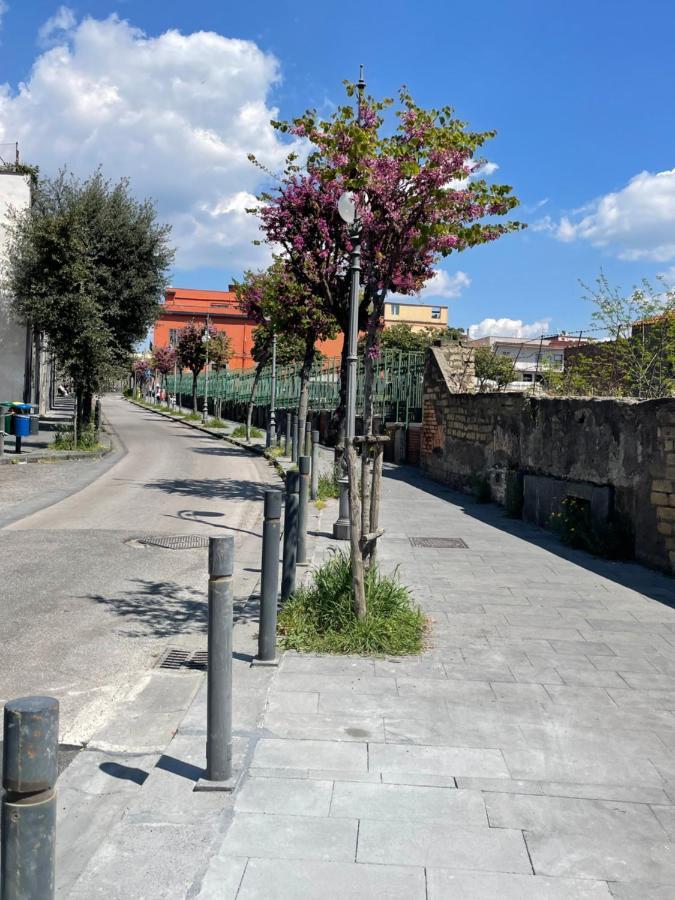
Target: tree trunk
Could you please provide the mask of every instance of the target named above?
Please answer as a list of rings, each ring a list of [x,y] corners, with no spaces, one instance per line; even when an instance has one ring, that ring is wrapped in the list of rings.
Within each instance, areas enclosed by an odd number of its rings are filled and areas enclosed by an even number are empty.
[[[93,400],[93,392],[88,389],[84,391],[82,399],[82,410],[81,423],[83,428],[87,428],[91,424]]]
[[[370,520],[369,529],[371,534],[376,534],[379,526],[379,516],[383,463],[384,445],[379,441],[375,446],[375,452],[373,464],[372,489],[370,500]],[[376,564],[377,550],[377,539],[373,539],[370,548],[370,557],[369,564],[372,566]]]
[[[315,337],[313,336],[307,340],[303,362],[300,373],[300,388],[298,412],[298,456],[304,455],[305,451],[305,434],[307,422],[309,382],[314,357],[315,347]]]
[[[376,303],[375,308],[370,315],[368,323],[364,356],[364,389],[363,432],[366,439],[373,436],[374,404],[374,388],[373,359],[379,348],[379,326],[381,313],[380,304]],[[361,462],[361,504],[362,535],[373,532],[370,513],[371,509],[371,494],[375,492],[375,487],[371,484],[370,451],[367,439],[363,446]],[[371,559],[375,553],[376,540],[364,545],[363,551],[364,561]],[[376,492],[379,494],[379,485]]]
[[[246,423],[246,441],[250,443],[250,435],[252,418],[255,394],[260,377],[262,372],[263,364],[259,363],[256,369],[247,410]]]
[[[196,414],[197,412],[197,385],[198,373],[193,370],[192,395],[192,412]]]
[[[353,590],[353,608],[358,620],[366,617],[366,602],[364,576],[364,568],[361,547],[361,514],[358,484],[357,458],[354,445],[350,440],[346,448],[347,467],[349,486],[350,538],[350,554]]]

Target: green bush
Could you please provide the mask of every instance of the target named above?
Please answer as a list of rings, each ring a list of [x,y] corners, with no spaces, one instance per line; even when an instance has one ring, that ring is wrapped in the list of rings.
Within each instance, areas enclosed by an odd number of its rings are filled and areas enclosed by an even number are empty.
[[[202,421],[202,414],[200,413],[190,412],[192,413],[184,414],[180,417],[187,421]]]
[[[244,424],[236,426],[236,427],[232,432],[232,437],[239,438],[246,438],[246,428]],[[250,432],[250,438],[263,438],[263,432],[259,429],[255,427],[251,427]]]
[[[227,427],[226,423],[218,417],[214,417],[209,420],[208,425],[210,427],[219,429],[223,429]]]
[[[338,498],[340,493],[339,476],[339,467],[334,465],[329,473],[320,473],[318,483],[318,489],[317,498],[321,500],[326,500],[330,498]]]
[[[611,559],[631,559],[634,554],[634,532],[626,519],[616,512],[612,513],[606,523],[593,520],[589,501],[574,497],[566,497],[561,504],[561,511],[552,514],[549,521],[552,528],[557,531],[562,542],[571,547],[584,550],[594,555]]]
[[[58,427],[51,449],[58,450],[76,450],[93,451],[102,449],[102,446],[98,440],[93,425],[81,431],[78,436],[77,445],[74,441],[74,434],[72,426],[62,426]]]
[[[299,588],[281,609],[278,625],[285,649],[316,652],[399,655],[421,653],[427,622],[420,609],[414,606],[408,589],[394,577],[382,576],[373,565],[366,574],[365,580],[367,615],[360,621],[353,612],[351,567],[349,557],[343,552],[335,552],[313,575],[312,584]]]
[[[131,398],[133,396],[133,392],[132,389],[127,387],[128,388],[124,388],[122,393],[123,397],[127,398]]]
[[[471,483],[471,492],[478,503],[486,503],[491,502],[492,498],[490,486],[488,479],[485,476],[477,474],[473,476]]]

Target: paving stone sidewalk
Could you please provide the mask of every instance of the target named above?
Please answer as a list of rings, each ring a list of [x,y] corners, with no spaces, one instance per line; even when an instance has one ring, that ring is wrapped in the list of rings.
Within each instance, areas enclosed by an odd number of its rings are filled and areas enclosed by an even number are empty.
[[[380,551],[381,566],[398,570],[432,621],[428,650],[419,658],[391,659],[285,656],[270,685],[265,713],[246,779],[235,798],[233,816],[206,873],[188,895],[217,900],[264,898],[461,898],[465,900],[595,900],[607,898],[667,900],[675,895],[675,585],[673,580],[635,565],[601,561],[562,547],[552,535],[506,518],[498,507],[479,505],[428,480],[415,469],[387,467],[382,506],[385,534]],[[413,537],[462,538],[466,548],[442,549],[411,546]],[[321,529],[329,532],[335,505],[324,510]],[[327,535],[317,539],[318,559],[333,543]]]

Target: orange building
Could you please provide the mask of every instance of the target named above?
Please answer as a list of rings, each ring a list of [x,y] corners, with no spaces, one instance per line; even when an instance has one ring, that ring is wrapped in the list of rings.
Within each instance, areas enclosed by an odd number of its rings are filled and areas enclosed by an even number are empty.
[[[178,331],[192,320],[204,325],[208,316],[210,323],[216,330],[226,332],[231,339],[233,354],[229,365],[230,369],[250,368],[255,365],[251,353],[253,345],[252,333],[257,324],[240,309],[234,291],[201,290],[173,287],[166,290],[164,306],[154,327],[153,346],[160,347],[175,344]],[[340,356],[343,339],[340,333],[336,339],[319,343],[317,348],[326,357]]]

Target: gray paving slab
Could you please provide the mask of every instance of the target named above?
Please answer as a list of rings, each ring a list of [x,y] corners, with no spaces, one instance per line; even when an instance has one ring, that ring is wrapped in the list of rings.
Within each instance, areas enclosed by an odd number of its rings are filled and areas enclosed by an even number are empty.
[[[368,742],[385,740],[383,718],[376,716],[351,716],[313,712],[309,713],[268,712],[265,718],[265,728],[273,737],[288,738]]]
[[[264,738],[256,744],[252,765],[260,767],[298,769],[333,769],[347,771],[368,771],[368,754],[366,744],[354,742],[338,742],[313,740],[273,739]]]
[[[313,859],[318,860],[353,861],[356,853],[358,822],[354,820],[309,816],[242,813],[236,815],[222,844],[221,853],[226,856],[244,856],[273,859]]]
[[[552,876],[589,878],[599,880],[632,882],[649,881],[659,884],[667,884],[675,888],[675,847],[667,838],[660,840],[643,840],[635,839],[618,841],[613,833],[575,834],[548,832],[544,834],[526,834],[527,845],[536,874]]]
[[[613,801],[497,793],[489,793],[484,797],[490,826],[494,828],[510,828],[540,833],[545,832],[581,834],[610,833],[620,842],[630,839],[664,839],[666,834],[657,816],[647,804]]]
[[[350,862],[326,862],[303,860],[279,860],[251,859],[246,868],[237,900],[268,900],[272,896],[277,900],[362,900],[366,898],[386,898],[390,900],[426,900],[425,873],[422,867],[367,865]],[[212,900],[220,899],[220,895],[214,894]],[[273,894],[269,893],[273,884]]]
[[[327,817],[329,813],[333,791],[333,781],[304,780],[300,781],[295,779],[252,777],[246,780],[236,794],[234,808],[236,812],[277,814]]]
[[[199,880],[198,888],[199,892],[196,896],[196,900],[234,900],[237,896],[245,870],[249,861],[244,857],[224,857],[219,855],[211,857],[205,874]]]
[[[675,805],[653,805],[652,810],[670,839],[675,841]]]
[[[436,747],[389,744],[374,744],[369,747],[369,771],[391,772],[400,771],[449,775],[456,776],[467,775],[491,777],[510,777],[501,751],[493,749],[474,749],[458,747]]]
[[[397,694],[396,681],[393,677],[368,675],[350,675],[295,673],[288,673],[280,672],[277,684],[278,689],[286,692],[299,691],[303,692],[320,691],[337,691],[346,693],[367,694]]]
[[[451,788],[397,784],[342,783],[335,784],[329,815],[336,817],[386,819],[397,821],[416,820],[436,820],[461,827],[473,828],[488,827],[488,822],[485,811],[485,804],[479,791],[467,791]]]
[[[367,819],[360,822],[357,861],[387,865],[400,864],[432,867],[520,873],[532,872],[522,833],[518,831],[485,828],[472,830],[448,826],[437,822],[419,822],[403,821],[394,830],[390,822]]]
[[[476,872],[461,872],[444,869],[428,868],[427,873],[427,900],[608,900],[611,896],[606,882],[583,879],[551,878],[532,875],[497,874]]]
[[[609,885],[611,896],[620,900],[652,900],[672,900],[674,892],[672,884],[660,884],[639,882],[633,883],[627,883],[611,882]]]

